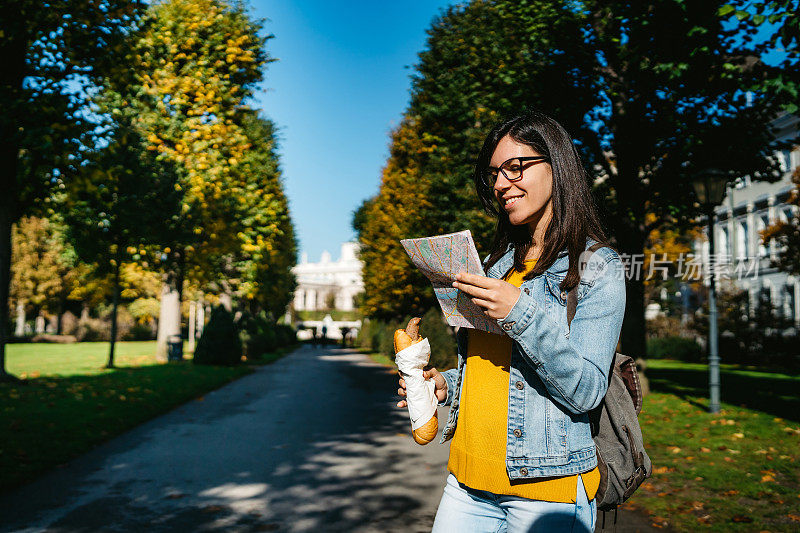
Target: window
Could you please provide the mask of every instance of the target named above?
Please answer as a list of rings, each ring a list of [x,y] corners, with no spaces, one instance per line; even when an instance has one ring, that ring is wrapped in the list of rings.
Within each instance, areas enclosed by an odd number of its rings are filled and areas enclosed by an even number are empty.
[[[729,249],[728,232],[727,228],[724,226],[720,226],[715,244],[717,251],[718,256],[726,256],[730,253]]]
[[[787,149],[783,149],[775,154],[780,164],[780,168],[784,173],[792,169],[792,161],[791,150]]]
[[[790,284],[784,284],[784,292],[782,300],[783,302],[783,316],[789,319],[794,322],[796,321],[795,304],[795,296],[794,285]]]
[[[758,253],[759,257],[765,257],[768,255],[768,251],[763,241],[761,234],[762,231],[765,230],[768,225],[768,216],[766,215],[756,216],[757,233],[758,247]]]
[[[749,256],[748,242],[749,240],[748,225],[746,221],[742,220],[737,223],[736,247],[737,245],[736,254],[738,258],[744,258]]]

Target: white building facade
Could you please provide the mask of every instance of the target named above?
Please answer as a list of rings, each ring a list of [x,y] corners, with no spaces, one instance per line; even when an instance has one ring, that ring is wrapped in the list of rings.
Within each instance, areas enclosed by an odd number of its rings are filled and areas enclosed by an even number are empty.
[[[301,254],[301,262],[292,269],[297,281],[292,306],[295,312],[312,311],[341,311],[350,312],[357,311],[355,297],[364,290],[362,275],[362,264],[358,257],[359,245],[355,242],[346,242],[341,245],[339,259],[333,262],[330,252],[324,251],[319,262],[310,264],[306,253]],[[334,321],[329,315],[317,320],[301,320],[299,325],[307,329],[317,330],[318,335],[324,324],[328,338],[341,338],[341,328],[360,328],[360,321]]]
[[[774,260],[780,252],[774,242],[766,245],[762,242],[759,232],[778,221],[789,221],[796,217],[796,207],[786,202],[795,186],[791,180],[794,169],[800,165],[800,149],[795,146],[776,153],[784,173],[779,181],[772,183],[752,181],[749,176],[737,179],[735,183],[728,187],[724,201],[715,210],[715,256],[719,262],[724,257],[732,263],[745,262],[754,266],[746,276],[732,278],[731,282],[739,288],[748,291],[751,313],[761,295],[766,296],[783,316],[800,326],[800,281],[797,277],[780,271],[770,266],[770,260]],[[800,130],[800,118],[794,115],[783,115],[772,124],[777,130],[776,138],[781,141],[796,139]],[[695,241],[695,252],[702,254],[704,265],[709,263],[709,243],[706,239]],[[708,229],[705,225],[704,236]]]

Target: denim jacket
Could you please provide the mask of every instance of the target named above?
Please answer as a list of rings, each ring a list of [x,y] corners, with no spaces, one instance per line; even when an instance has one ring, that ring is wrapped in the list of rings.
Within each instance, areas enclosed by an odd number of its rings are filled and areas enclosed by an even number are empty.
[[[513,341],[510,367],[506,459],[507,472],[510,480],[570,475],[588,471],[597,465],[594,442],[591,436],[588,412],[602,401],[608,385],[608,376],[622,326],[626,299],[624,267],[618,254],[608,246],[595,251],[582,274],[577,294],[578,302],[570,330],[567,323],[566,292],[558,288],[567,273],[569,260],[566,248],[544,273],[522,283],[519,297],[508,315],[496,321]],[[458,367],[442,372],[447,384],[447,398],[440,404],[452,406],[441,440],[442,444],[452,438],[457,424],[461,390],[466,359],[468,328],[462,327],[457,333]],[[513,264],[513,248],[509,249],[487,272],[488,277],[501,278]],[[587,248],[596,242],[588,238]]]

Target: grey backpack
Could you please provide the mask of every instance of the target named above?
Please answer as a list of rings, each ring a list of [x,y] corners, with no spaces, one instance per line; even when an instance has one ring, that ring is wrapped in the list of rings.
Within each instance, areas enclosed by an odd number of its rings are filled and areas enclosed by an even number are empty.
[[[635,363],[632,358],[617,352],[614,356],[609,374],[609,386],[603,401],[589,413],[592,433],[596,448],[601,479],[596,498],[598,509],[602,511],[614,510],[629,498],[633,493],[652,472],[651,461],[644,448],[643,438],[638,419],[638,415],[642,407],[643,398]],[[567,301],[567,317],[569,326],[576,312],[577,302],[577,286],[568,292]],[[581,257],[585,262],[597,248],[602,247],[602,243],[597,243],[588,249],[589,253]]]

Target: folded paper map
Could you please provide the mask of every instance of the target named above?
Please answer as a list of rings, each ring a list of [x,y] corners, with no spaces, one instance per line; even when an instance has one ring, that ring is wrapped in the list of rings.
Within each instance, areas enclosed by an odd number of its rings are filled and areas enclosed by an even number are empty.
[[[414,239],[405,239],[400,241],[416,267],[431,281],[435,293],[448,324],[454,326],[463,326],[495,333],[503,333],[495,321],[486,315],[481,308],[472,302],[469,295],[452,287],[452,283],[460,271],[485,276],[470,231],[466,230],[457,233]]]

